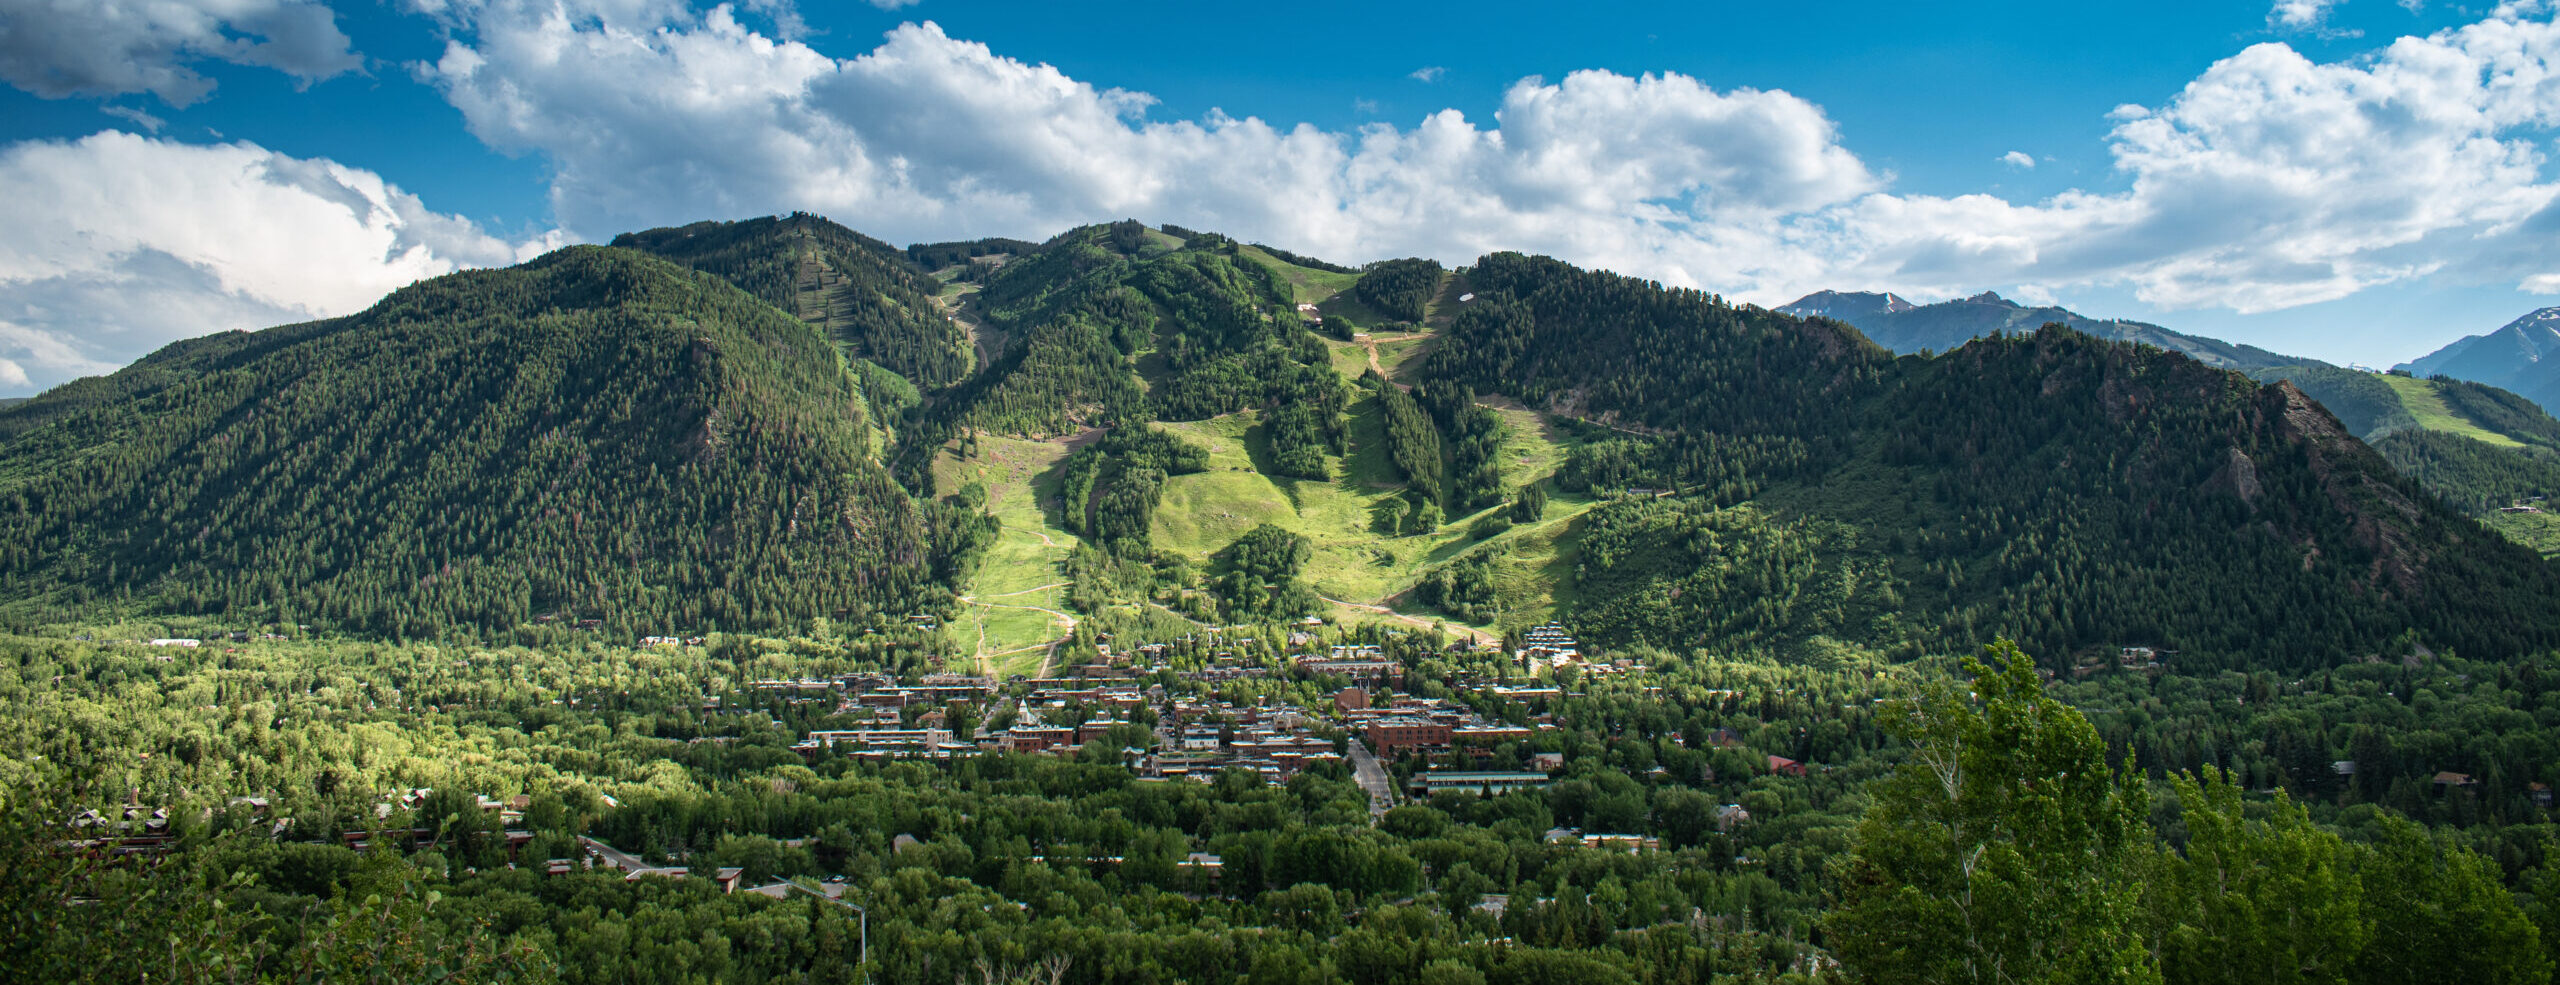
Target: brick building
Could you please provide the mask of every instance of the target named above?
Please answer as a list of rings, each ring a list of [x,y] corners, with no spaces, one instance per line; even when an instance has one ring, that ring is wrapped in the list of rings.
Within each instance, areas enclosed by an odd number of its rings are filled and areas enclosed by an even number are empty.
[[[1372,749],[1380,755],[1391,755],[1400,749],[1416,749],[1424,751],[1444,751],[1450,746],[1454,729],[1449,724],[1411,717],[1395,717],[1378,720],[1368,725],[1364,735]]]

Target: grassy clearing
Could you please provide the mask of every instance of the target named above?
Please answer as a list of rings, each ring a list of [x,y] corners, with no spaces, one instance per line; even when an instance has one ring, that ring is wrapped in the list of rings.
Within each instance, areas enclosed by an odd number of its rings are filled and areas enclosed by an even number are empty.
[[[1468,538],[1469,525],[1508,504],[1454,519],[1432,534],[1393,538],[1371,530],[1372,509],[1404,489],[1385,453],[1382,413],[1372,398],[1351,407],[1351,454],[1330,460],[1336,479],[1328,483],[1268,476],[1269,443],[1259,412],[1249,411],[1206,421],[1150,425],[1196,442],[1211,452],[1206,471],[1169,479],[1151,532],[1156,546],[1203,562],[1259,523],[1272,523],[1307,537],[1314,551],[1306,574],[1321,594],[1342,602],[1333,615],[1357,621],[1391,618],[1376,608],[1400,599],[1428,570],[1475,551],[1491,551],[1507,621],[1546,619],[1566,602],[1579,517],[1593,502],[1557,493],[1543,518],[1480,542]],[[937,483],[947,490],[978,481],[989,491],[988,510],[1003,522],[1003,531],[967,590],[972,603],[951,630],[966,651],[956,664],[985,667],[998,674],[1035,672],[1044,654],[1041,645],[1062,635],[1067,625],[1042,609],[1066,612],[1061,563],[1079,539],[1053,525],[1054,499],[1067,443],[981,436],[978,456],[963,459],[948,451],[935,462]],[[1509,427],[1501,458],[1507,488],[1548,477],[1563,460],[1566,438],[1535,413],[1514,405],[1494,405]],[[1406,622],[1427,626],[1435,614],[1415,609]]]
[[[1561,429],[1543,416],[1507,399],[1478,401],[1495,410],[1504,419],[1507,435],[1501,453],[1504,481],[1507,487],[1516,487],[1526,482],[1550,477],[1563,464],[1569,440]]]
[[[1156,425],[1210,449],[1208,471],[1170,479],[1152,533],[1157,546],[1203,560],[1261,522],[1275,524],[1306,537],[1314,551],[1307,570],[1309,581],[1327,598],[1365,605],[1384,603],[1405,593],[1425,571],[1475,550],[1494,551],[1505,581],[1505,610],[1551,614],[1558,603],[1557,583],[1571,566],[1556,553],[1571,547],[1571,521],[1593,503],[1562,495],[1551,499],[1547,518],[1479,543],[1468,538],[1469,525],[1504,506],[1454,518],[1433,534],[1392,538],[1372,530],[1372,508],[1403,489],[1385,455],[1380,411],[1373,400],[1363,400],[1352,406],[1351,455],[1333,460],[1336,482],[1272,479],[1254,466],[1268,453],[1258,413],[1247,412],[1203,422]],[[1511,426],[1502,456],[1507,486],[1551,474],[1564,455],[1559,436],[1541,424],[1534,413],[1515,407],[1497,409]],[[1352,618],[1380,618],[1376,611],[1352,604],[1335,614]]]
[[[1577,521],[1597,503],[1589,502],[1562,503],[1551,501],[1547,521],[1519,528],[1495,540],[1494,565],[1496,593],[1507,621],[1533,624],[1550,620],[1573,602],[1574,566],[1583,526]]]
[[[1418,367],[1437,339],[1434,333],[1382,334],[1373,338],[1377,359],[1389,379],[1403,380]]]
[[[1182,238],[1155,228],[1146,228],[1144,242],[1139,246],[1138,257],[1143,258],[1152,258],[1181,249],[1187,241]]]
[[[1446,328],[1465,302],[1457,300],[1471,293],[1473,289],[1469,279],[1462,274],[1453,272],[1443,280],[1440,290],[1431,301],[1426,302],[1424,324],[1433,328]]]
[[[1061,464],[1071,449],[1065,442],[981,436],[978,455],[964,460],[947,450],[934,464],[938,489],[956,489],[969,482],[983,483],[988,493],[988,509],[1004,526],[966,591],[975,604],[965,606],[965,623],[953,626],[953,635],[971,645],[970,662],[1000,675],[1036,672],[1043,658],[1043,645],[1064,635],[1069,625],[1048,611],[1067,612],[1061,564],[1080,539],[1052,525],[1049,505],[1055,498]]]
[[[1244,246],[1237,251],[1239,256],[1272,269],[1294,290],[1293,303],[1320,303],[1349,289],[1361,276],[1356,273],[1344,274],[1298,266],[1281,260],[1256,247]]]
[[[2514,513],[2492,512],[2480,517],[2483,522],[2508,539],[2534,550],[2547,559],[2560,557],[2560,517],[2549,513]]]
[[[1358,379],[1368,368],[1368,352],[1366,347],[1357,343],[1326,339],[1333,369],[1346,379]]]
[[[1432,567],[1480,551],[1490,553],[1503,623],[1536,623],[1551,619],[1572,602],[1573,569],[1582,529],[1579,519],[1600,501],[1584,496],[1552,491],[1545,511],[1538,520],[1518,525],[1479,544],[1462,542],[1435,553],[1413,577],[1418,578]],[[1506,423],[1506,437],[1499,457],[1506,490],[1551,478],[1564,460],[1570,439],[1548,419],[1509,400],[1484,400]],[[1485,515],[1481,513],[1457,521],[1459,530]],[[1508,509],[1507,502],[1492,509]]]
[[[2443,402],[2434,385],[2424,380],[2388,374],[2380,377],[2398,393],[2404,407],[2422,428],[2456,434],[2499,447],[2520,448],[2525,444],[2503,434],[2483,429],[2453,411]]]

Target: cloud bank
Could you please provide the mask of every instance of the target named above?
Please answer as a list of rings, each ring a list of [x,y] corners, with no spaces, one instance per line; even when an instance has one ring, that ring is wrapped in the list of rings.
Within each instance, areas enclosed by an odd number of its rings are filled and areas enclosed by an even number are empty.
[[[183,108],[206,97],[215,84],[189,67],[193,62],[213,60],[278,69],[308,83],[358,69],[361,64],[327,5],[310,0],[0,0],[0,81],[48,98],[151,92],[172,106]]]
[[[489,236],[465,219],[437,214],[373,173],[328,161],[290,157],[247,143],[191,145],[109,131],[73,142],[26,142],[0,152],[0,386],[22,392],[113,369],[169,342],[222,330],[255,328],[354,312],[410,281],[468,266],[516,263],[554,244],[548,239],[514,245]]]
[[[1197,120],[1155,120],[1152,96],[1097,86],[948,35],[931,22],[901,26],[873,50],[844,60],[748,29],[725,6],[703,11],[664,1],[497,3],[448,9],[459,29],[440,60],[417,68],[493,147],[541,154],[557,168],[551,202],[565,226],[586,237],[691,219],[811,209],[891,239],[1038,233],[1121,215],[1184,223],[1350,260],[1412,253],[1463,263],[1488,249],[1527,249],[1770,303],[1827,285],[1941,294],[1999,284],[2037,290],[2115,284],[2163,307],[2225,306],[2245,313],[2342,297],[2373,285],[2443,273],[2507,284],[2560,282],[2559,219],[2539,140],[2560,113],[2560,31],[2530,11],[2505,8],[2473,26],[2398,41],[2356,62],[2316,63],[2282,42],[2255,45],[2217,64],[2157,107],[2122,106],[2109,139],[2113,187],[2032,201],[1900,194],[1845,146],[1820,107],[1784,91],[1716,90],[1686,76],[1587,72],[1515,83],[1490,122],[1445,109],[1413,125],[1330,132],[1213,112]],[[2295,21],[2326,5],[2282,8]]]

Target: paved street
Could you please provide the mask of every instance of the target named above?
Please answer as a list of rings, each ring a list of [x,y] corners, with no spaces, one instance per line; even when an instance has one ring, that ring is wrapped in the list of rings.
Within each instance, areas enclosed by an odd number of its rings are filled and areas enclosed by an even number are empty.
[[[582,836],[578,839],[582,844],[602,857],[606,865],[625,871],[633,871],[657,868],[641,861],[638,857],[622,851],[593,838]]]
[[[1354,767],[1356,780],[1370,794],[1372,816],[1383,815],[1395,802],[1395,794],[1392,779],[1361,739],[1354,738],[1348,741],[1349,757]]]

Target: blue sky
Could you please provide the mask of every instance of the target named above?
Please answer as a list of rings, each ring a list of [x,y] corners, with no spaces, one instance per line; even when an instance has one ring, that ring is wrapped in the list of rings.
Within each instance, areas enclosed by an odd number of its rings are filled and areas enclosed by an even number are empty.
[[[2547,161],[2560,115],[2560,35],[2547,8],[2379,0],[2117,4],[1641,4],[1293,5],[746,2],[720,7],[666,0],[0,0],[0,365],[0,395],[29,393],[194,334],[344,313],[411,279],[655,224],[809,209],[896,242],[989,234],[1043,238],[1071,224],[1125,216],[1216,229],[1350,262],[1418,252],[1461,263],[1489,249],[1525,249],[1777,305],[1816,288],[1896,290],[1923,301],[1986,289],[2341,362],[2397,363],[2560,298],[2560,185]]]

